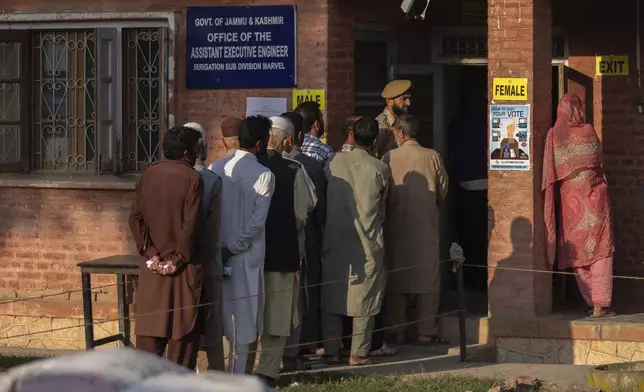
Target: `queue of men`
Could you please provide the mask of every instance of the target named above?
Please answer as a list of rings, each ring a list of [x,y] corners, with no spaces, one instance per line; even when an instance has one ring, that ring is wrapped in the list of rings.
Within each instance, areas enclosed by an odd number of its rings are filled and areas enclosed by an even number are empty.
[[[438,227],[439,204],[446,198],[448,178],[439,155],[415,141],[421,131],[419,119],[407,114],[412,87],[409,81],[393,81],[382,92],[388,106],[378,119],[353,116],[340,129],[346,142],[337,154],[319,138],[324,132],[324,119],[317,103],[304,103],[293,112],[270,118],[256,116],[243,119],[227,118],[220,127],[228,155],[206,167],[206,130],[197,122],[169,129],[163,137],[164,160],[145,171],[138,183],[129,222],[139,253],[143,256],[137,294],[136,347],[194,369],[199,349],[207,353],[208,369],[242,373],[254,372],[273,388],[280,371],[306,369],[303,353],[323,355],[329,364],[339,364],[346,355],[351,366],[368,365],[374,356],[397,354],[385,344],[383,329],[389,328],[396,345],[409,342],[408,329],[400,327],[417,319],[416,341],[421,344],[445,344],[436,327],[440,281],[438,255],[439,232]],[[408,318],[409,310],[415,306],[418,315]],[[221,336],[229,343],[225,348]]]

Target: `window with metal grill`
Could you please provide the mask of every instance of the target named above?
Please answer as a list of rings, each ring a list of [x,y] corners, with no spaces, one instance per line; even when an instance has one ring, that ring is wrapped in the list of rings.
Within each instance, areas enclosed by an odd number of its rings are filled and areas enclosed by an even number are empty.
[[[167,59],[166,28],[99,28],[95,29],[0,31],[0,171],[32,171],[99,174],[141,171],[160,159],[160,135],[167,125]]]

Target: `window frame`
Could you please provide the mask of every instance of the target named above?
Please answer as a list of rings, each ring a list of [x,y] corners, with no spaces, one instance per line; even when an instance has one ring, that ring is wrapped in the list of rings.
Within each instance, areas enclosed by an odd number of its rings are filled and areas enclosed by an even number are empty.
[[[0,30],[0,42],[15,42],[20,43],[20,55],[21,63],[20,78],[16,80],[20,88],[20,117],[21,129],[19,134],[20,140],[20,156],[18,162],[0,162],[0,173],[5,173],[28,172],[30,168],[31,158],[31,110],[32,104],[31,99],[31,82],[32,78],[31,71],[31,67],[29,67],[28,72],[24,72],[24,64],[31,64],[31,33],[28,31],[22,31]],[[0,81],[0,83],[6,83],[6,81]]]
[[[488,65],[488,57],[443,57],[442,48],[442,41],[445,36],[455,35],[468,36],[483,36],[489,41],[487,26],[440,26],[432,28],[432,41],[431,45],[432,55],[432,64],[453,65]],[[552,64],[563,63],[570,57],[569,40],[567,32],[563,29],[559,27],[553,27],[551,39],[554,41],[555,37],[562,37],[564,46],[563,51],[563,57],[553,57]]]
[[[32,173],[36,174],[98,176],[109,174],[139,174],[148,166],[139,166],[137,170],[128,170],[128,151],[125,143],[127,128],[124,124],[127,120],[125,106],[121,104],[127,92],[123,89],[125,66],[122,62],[124,58],[124,31],[142,29],[156,30],[159,35],[159,132],[156,162],[163,160],[163,155],[160,151],[163,133],[170,124],[171,112],[169,105],[169,98],[173,94],[167,89],[174,88],[173,77],[169,63],[174,51],[173,37],[176,32],[172,28],[174,21],[174,13],[153,13],[142,18],[138,15],[127,13],[112,15],[99,15],[99,20],[70,21],[50,21],[45,18],[42,23],[31,21],[27,23],[5,23],[0,16],[0,42],[19,42],[21,46],[20,103],[21,103],[20,162],[10,163],[0,163],[0,173]],[[97,126],[95,140],[95,169],[85,170],[37,170],[34,141],[35,129],[33,125],[34,107],[36,103],[33,97],[33,67],[23,68],[21,64],[30,64],[33,56],[33,33],[54,30],[70,32],[90,28],[95,31],[96,37],[96,62],[97,82],[95,88]],[[101,81],[99,80],[100,70],[99,46],[100,32],[107,29],[114,29],[118,43],[110,52],[115,58],[109,62],[118,64],[111,76],[113,89],[109,99],[118,103],[111,111],[117,113],[111,120],[109,135],[102,138],[99,132],[105,132],[101,117],[102,102],[99,98]],[[107,160],[101,155],[105,150],[102,139],[110,141],[110,156]]]

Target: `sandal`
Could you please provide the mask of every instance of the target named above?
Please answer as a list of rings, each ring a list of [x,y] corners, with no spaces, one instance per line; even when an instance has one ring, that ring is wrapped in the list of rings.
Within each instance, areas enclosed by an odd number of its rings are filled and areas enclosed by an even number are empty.
[[[600,318],[617,316],[617,313],[614,311],[608,308],[603,308],[601,312],[599,314],[595,315],[596,314],[592,314],[588,317],[593,318]]]
[[[373,364],[373,362],[367,357],[351,357],[349,361],[349,366],[364,366]]]
[[[382,347],[378,349],[374,350],[372,350],[369,354],[370,357],[381,357],[396,356],[398,352],[395,348],[387,347],[386,343],[383,343]]]
[[[428,336],[429,340],[420,340],[416,342],[417,345],[422,346],[435,346],[440,345],[438,346],[446,345],[450,343],[448,339],[443,338],[439,336]]]

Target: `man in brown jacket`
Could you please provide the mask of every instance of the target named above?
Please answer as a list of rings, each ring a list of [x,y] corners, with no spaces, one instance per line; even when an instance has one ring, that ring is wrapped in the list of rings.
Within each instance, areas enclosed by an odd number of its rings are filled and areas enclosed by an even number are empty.
[[[176,127],[167,131],[163,138],[163,149],[166,160],[147,169],[138,181],[129,219],[130,227],[139,252],[142,257],[136,299],[137,306],[136,345],[138,349],[162,356],[167,346],[167,359],[191,369],[195,369],[202,324],[198,318],[204,275],[202,263],[192,257],[194,242],[195,226],[202,203],[203,183],[199,174],[193,167],[197,156],[196,148],[200,135],[198,131],[184,127]]]

